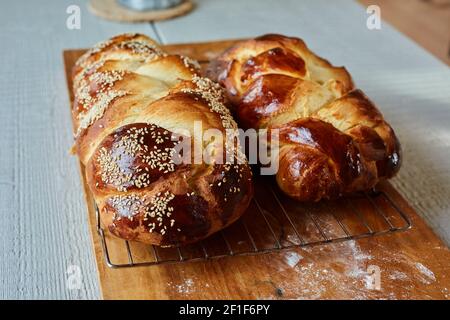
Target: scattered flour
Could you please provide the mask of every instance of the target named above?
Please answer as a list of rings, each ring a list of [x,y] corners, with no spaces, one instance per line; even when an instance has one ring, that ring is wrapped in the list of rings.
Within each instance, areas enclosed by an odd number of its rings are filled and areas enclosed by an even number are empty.
[[[295,267],[303,257],[297,253],[293,251],[290,251],[286,253],[285,256],[284,256],[287,263],[290,267]]]
[[[193,285],[194,283],[192,279],[189,278],[185,280],[184,283],[175,286],[175,287],[178,293],[189,293],[193,292]]]
[[[429,269],[421,263],[416,263],[415,266],[421,273],[421,274],[427,277],[421,280],[426,284],[429,284],[436,281],[436,279],[434,273]]]
[[[420,262],[411,262],[401,253],[392,252],[376,259],[384,261],[382,265],[389,265],[388,270],[383,270],[387,273],[381,275],[382,292],[372,289],[373,281],[368,271],[368,267],[375,258],[369,253],[362,251],[360,247],[356,241],[352,240],[325,246],[301,248],[301,251],[285,251],[280,267],[280,272],[288,267],[294,269],[297,274],[298,280],[282,278],[276,282],[276,287],[283,291],[283,298],[294,297],[301,299],[321,299],[333,297],[338,293],[340,297],[350,299],[367,299],[371,298],[392,299],[406,299],[410,298],[409,290],[413,290],[413,283],[419,281],[425,284],[430,284],[436,281],[435,274]],[[191,277],[186,277],[183,281],[176,284],[170,284],[178,293],[187,294],[200,291],[210,287],[210,284],[199,281]],[[449,292],[447,288],[442,291],[444,298],[449,299]],[[402,282],[401,287],[405,289],[401,292],[395,292],[399,285],[398,281]],[[384,277],[394,282],[384,281]],[[266,299],[275,297],[266,297]]]
[[[355,259],[358,261],[373,259],[373,258],[371,255],[363,253],[360,249],[360,248],[353,239],[352,241],[348,241],[348,245],[352,252]]]
[[[408,276],[404,273],[400,271],[396,270],[394,270],[389,276],[390,279],[393,280],[399,280],[404,281],[408,279]]]
[[[366,285],[369,280],[367,271],[367,267],[365,262],[373,258],[371,255],[366,254],[361,251],[359,247],[354,240],[352,240],[347,242],[346,246],[347,246],[346,250],[350,255],[351,259],[349,259],[346,275],[353,278],[362,278]]]
[[[367,268],[369,260],[373,258],[370,254],[363,252],[355,240],[340,243],[327,246],[315,247],[313,251],[311,247],[302,248],[301,254],[293,251],[287,251],[284,255],[284,263],[290,267],[295,269],[298,275],[299,282],[295,281],[284,281],[279,284],[282,289],[292,294],[300,299],[318,299],[329,298],[331,292],[339,292],[345,297],[352,299],[364,299],[371,295],[365,288],[371,287],[371,280],[368,276]],[[333,257],[335,268],[329,268],[329,257]]]

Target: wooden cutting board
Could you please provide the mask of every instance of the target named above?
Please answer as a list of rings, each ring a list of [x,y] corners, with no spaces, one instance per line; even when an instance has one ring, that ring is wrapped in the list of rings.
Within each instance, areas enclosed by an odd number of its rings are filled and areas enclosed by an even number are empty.
[[[378,186],[396,205],[395,211],[403,212],[409,217],[412,227],[404,231],[352,240],[338,241],[313,241],[316,245],[286,249],[264,254],[233,256],[216,259],[141,267],[111,268],[106,264],[101,241],[98,234],[93,199],[86,183],[83,166],[80,162],[80,172],[87,208],[92,241],[103,298],[108,299],[450,299],[450,251],[400,195],[388,182]],[[283,197],[271,183],[257,177],[255,198],[263,204],[251,205],[249,212],[244,215],[257,238],[264,238],[269,232],[254,226],[253,216],[257,205],[262,212],[277,214],[276,210],[288,208],[303,232],[302,236],[313,238],[318,221],[331,211],[342,216],[349,229],[353,224],[358,235],[356,219],[349,216],[348,207],[341,202],[310,205],[295,203]],[[183,44],[163,46],[168,52],[186,55],[198,60],[204,65],[237,40],[215,42]],[[71,69],[77,59],[86,50],[65,50],[64,59],[70,98],[73,102],[71,76]],[[124,254],[123,241],[106,234],[110,258],[120,262],[129,259]],[[149,253],[148,247],[135,243],[130,243],[134,254],[144,260]],[[371,214],[368,204],[361,203],[359,210],[364,214]],[[324,225],[321,233],[336,232],[334,225]],[[304,220],[306,210],[315,224],[311,226]],[[382,228],[381,223],[369,218],[373,228]],[[290,235],[283,232],[284,240],[289,241]],[[334,234],[328,238],[340,238]],[[214,241],[207,238],[206,243]],[[276,208],[276,201],[281,201]],[[353,205],[360,200],[355,199]],[[233,225],[230,230],[237,227]]]

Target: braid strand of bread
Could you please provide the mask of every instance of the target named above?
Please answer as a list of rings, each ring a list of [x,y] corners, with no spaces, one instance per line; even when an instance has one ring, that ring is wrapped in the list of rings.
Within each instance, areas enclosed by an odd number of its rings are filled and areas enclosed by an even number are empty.
[[[226,150],[219,141],[214,142],[210,161],[197,163],[174,162],[180,141],[194,141],[202,138],[195,135],[194,123],[199,122],[204,130],[212,128],[223,132],[227,129],[235,129],[236,125],[224,103],[222,88],[210,80],[200,77],[198,63],[186,57],[166,54],[154,41],[143,35],[135,34],[123,34],[99,44],[84,54],[77,62],[73,70],[73,89],[75,97],[72,112],[75,131],[75,149],[81,161],[86,166],[86,178],[100,211],[102,221],[113,234],[124,239],[164,246],[176,246],[194,242],[204,238],[232,223],[243,214],[250,202],[253,192],[250,169],[239,148],[233,150],[233,157],[242,159],[240,163],[222,162],[218,161]]]
[[[221,84],[226,90],[239,124],[247,128],[264,128],[279,130],[279,168],[276,178],[281,189],[290,196],[301,201],[315,201],[334,198],[347,194],[370,189],[380,180],[392,177],[399,169],[401,161],[400,145],[392,129],[372,102],[360,90],[355,89],[350,74],[342,67],[335,67],[309,50],[301,39],[271,34],[241,42],[227,50],[209,65],[207,75]]]

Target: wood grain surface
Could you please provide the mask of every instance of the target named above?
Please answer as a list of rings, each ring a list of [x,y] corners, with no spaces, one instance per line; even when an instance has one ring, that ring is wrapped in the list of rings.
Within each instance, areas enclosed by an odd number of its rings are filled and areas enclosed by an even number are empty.
[[[199,262],[187,262],[144,267],[114,269],[107,266],[98,234],[93,199],[85,180],[84,166],[80,162],[80,169],[88,212],[88,216],[103,297],[107,299],[326,299],[443,299],[450,298],[450,269],[450,251],[396,191],[386,182],[381,187],[413,221],[412,228],[404,232],[363,239],[345,241],[251,256],[235,256]],[[199,44],[171,45],[164,47],[170,53],[181,53],[204,62],[214,57],[236,41],[232,40]],[[113,260],[125,263],[129,260],[122,243],[107,232],[109,252]],[[64,56],[69,94],[72,102],[70,71],[83,50],[64,51]],[[369,273],[373,266],[380,271],[380,288],[373,290]],[[264,193],[268,185],[258,179],[255,197],[260,201],[269,198]],[[146,246],[131,242],[132,251],[144,259],[150,253]],[[270,200],[263,206],[268,210],[275,204]],[[291,203],[297,207],[307,207],[297,203]],[[336,211],[349,209],[337,206]],[[363,213],[369,209],[365,206],[360,209]],[[254,209],[250,208],[246,215],[251,215]],[[298,211],[290,216],[305,214]],[[382,223],[372,220],[371,225]],[[318,204],[310,207],[320,208]],[[289,205],[284,201],[283,206]]]
[[[3,218],[0,228],[0,298],[68,299],[99,298],[100,292],[94,257],[92,253],[76,158],[69,155],[68,151],[73,142],[61,51],[67,48],[87,48],[100,41],[122,32],[142,32],[164,43],[189,42],[250,37],[269,32],[277,32],[304,38],[311,48],[336,64],[345,65],[351,72],[356,82],[376,103],[397,132],[403,146],[405,160],[399,175],[392,181],[396,188],[446,243],[450,243],[450,93],[450,70],[430,54],[385,22],[381,31],[370,31],[365,27],[367,15],[364,7],[351,0],[330,1],[326,0],[306,1],[291,0],[277,1],[246,0],[246,9],[242,10],[242,0],[196,0],[196,9],[185,16],[168,21],[151,24],[120,24],[108,22],[91,15],[84,0],[43,0],[37,1],[16,0],[0,2],[0,40],[3,45],[0,54],[0,127],[2,131],[0,142],[0,214]],[[81,11],[81,29],[68,29],[66,25],[67,9],[71,5],[78,5]],[[81,287],[68,289],[68,268],[72,265],[79,267],[82,276]]]

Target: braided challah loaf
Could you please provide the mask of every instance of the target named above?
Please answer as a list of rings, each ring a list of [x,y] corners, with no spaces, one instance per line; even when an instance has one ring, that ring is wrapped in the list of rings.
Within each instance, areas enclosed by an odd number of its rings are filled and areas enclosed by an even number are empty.
[[[276,176],[280,188],[291,197],[303,201],[318,201],[372,188],[380,179],[392,177],[400,168],[400,145],[393,131],[373,104],[360,90],[355,90],[350,74],[342,67],[335,67],[309,50],[302,40],[278,35],[265,35],[252,40],[241,42],[226,51],[209,65],[207,75],[224,86],[232,103],[239,124],[245,127],[279,129],[279,169]]]
[[[78,60],[73,70],[73,87],[75,98],[73,108],[73,118],[76,138],[75,149],[86,168],[86,178],[100,211],[103,223],[118,237],[163,246],[174,246],[197,241],[229,225],[243,214],[251,199],[253,193],[250,168],[238,147],[232,150],[232,161],[222,161],[225,148],[220,140],[209,145],[209,160],[194,163],[175,161],[180,143],[197,141],[201,147],[190,154],[191,149],[187,149],[187,159],[191,160],[204,151],[205,143],[200,135],[195,133],[195,123],[200,124],[203,131],[212,128],[224,133],[226,129],[235,129],[236,125],[223,101],[222,89],[210,80],[200,77],[197,63],[185,57],[165,54],[155,42],[145,36],[137,34],[126,34],[117,36],[92,48]]]

